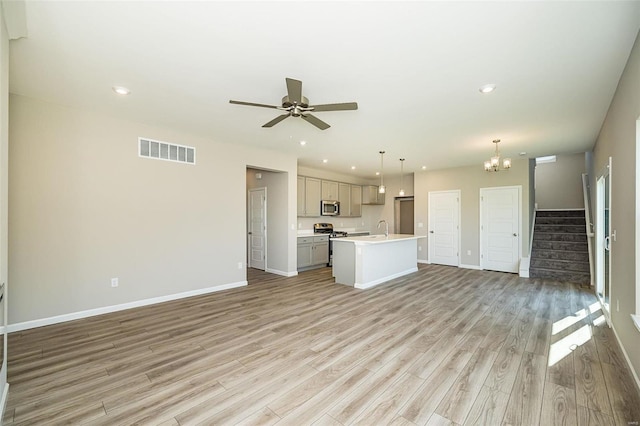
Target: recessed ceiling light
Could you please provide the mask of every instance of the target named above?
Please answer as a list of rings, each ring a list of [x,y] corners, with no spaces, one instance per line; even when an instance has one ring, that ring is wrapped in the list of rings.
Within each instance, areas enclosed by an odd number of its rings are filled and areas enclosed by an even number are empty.
[[[489,93],[490,93],[495,90],[496,86],[495,84],[488,84],[481,86],[479,89],[480,92],[484,94]]]
[[[525,151],[521,152],[520,151],[519,156],[523,156],[527,155],[527,152],[523,152]]]
[[[114,92],[120,95],[127,95],[131,93],[131,92],[128,88],[120,86],[113,86],[112,89]]]
[[[305,146],[307,142],[303,140],[298,143],[302,146]]]
[[[424,165],[420,168],[423,170],[426,170],[427,168],[428,167]]]
[[[322,162],[324,163],[328,163],[328,159],[323,159]]]
[[[351,166],[351,170],[355,170],[356,168],[356,166]]]
[[[375,175],[378,176],[380,175],[380,172],[376,172]]]

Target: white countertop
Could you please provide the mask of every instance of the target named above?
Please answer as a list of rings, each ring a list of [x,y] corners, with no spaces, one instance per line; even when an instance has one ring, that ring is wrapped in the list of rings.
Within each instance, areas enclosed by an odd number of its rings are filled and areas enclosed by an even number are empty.
[[[387,237],[383,234],[375,234],[377,235],[372,235],[351,237],[341,238],[333,240],[335,243],[336,241],[343,242],[348,242],[356,244],[379,244],[384,243],[395,242],[405,240],[411,240],[423,238],[426,238],[426,236],[420,236],[405,234],[389,234]]]

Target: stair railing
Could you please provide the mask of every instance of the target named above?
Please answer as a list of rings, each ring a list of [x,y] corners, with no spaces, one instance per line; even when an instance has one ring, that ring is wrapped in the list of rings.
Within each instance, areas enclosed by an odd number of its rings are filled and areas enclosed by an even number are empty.
[[[585,211],[585,217],[588,248],[590,271],[590,276],[591,286],[594,287],[594,264],[593,253],[592,240],[595,235],[591,209],[591,201],[589,180],[588,179],[588,174],[582,173],[583,192]]]

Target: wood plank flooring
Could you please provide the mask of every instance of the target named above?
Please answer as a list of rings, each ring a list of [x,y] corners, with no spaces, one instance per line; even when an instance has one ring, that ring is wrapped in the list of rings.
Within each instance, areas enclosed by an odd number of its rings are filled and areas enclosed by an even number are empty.
[[[9,338],[8,380],[11,386],[4,425],[44,425],[67,424],[112,425],[146,424],[159,425],[504,425],[627,425],[640,423],[640,397],[612,331],[607,327],[591,290],[556,281],[520,278],[515,275],[422,264],[417,272],[368,290],[357,290],[333,283],[329,268],[305,272],[296,277],[285,278],[250,269],[250,286],[11,334]]]

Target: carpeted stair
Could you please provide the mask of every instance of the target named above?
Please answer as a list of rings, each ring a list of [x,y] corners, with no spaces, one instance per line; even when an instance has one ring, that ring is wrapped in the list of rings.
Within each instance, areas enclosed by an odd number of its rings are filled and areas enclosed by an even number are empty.
[[[545,278],[585,285],[590,284],[590,270],[584,210],[552,211],[538,210],[536,214],[533,243],[529,275],[533,278]]]

